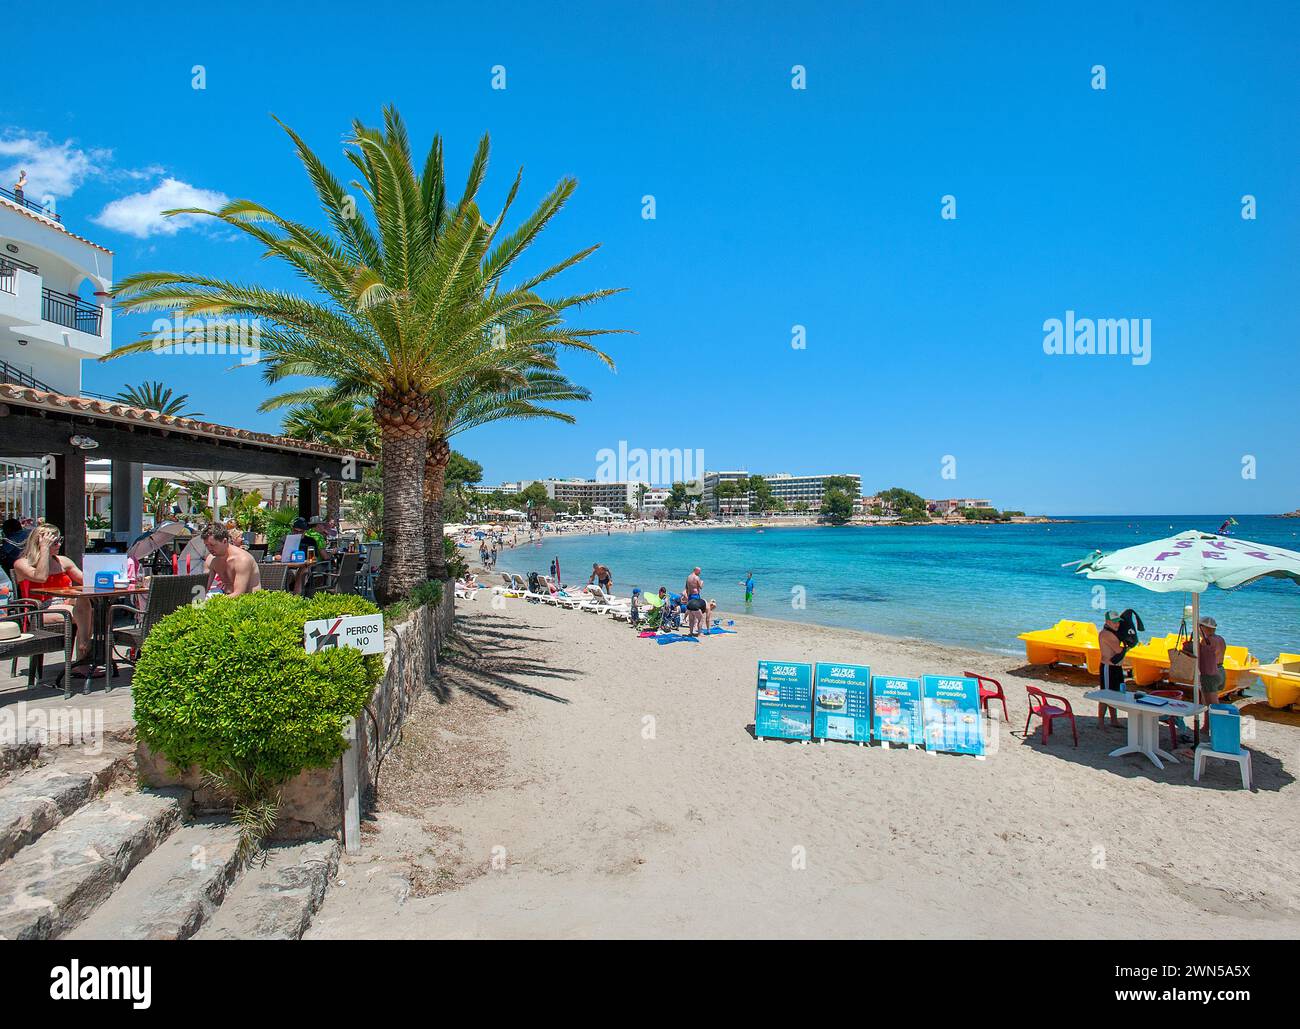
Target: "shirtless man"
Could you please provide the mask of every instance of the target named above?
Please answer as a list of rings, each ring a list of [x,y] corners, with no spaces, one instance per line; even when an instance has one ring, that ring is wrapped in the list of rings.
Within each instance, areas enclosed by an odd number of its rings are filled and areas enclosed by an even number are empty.
[[[613,582],[611,573],[607,566],[597,563],[593,563],[593,570],[588,584],[590,585],[593,581],[598,582],[601,589],[607,596],[611,596]]]
[[[212,523],[202,531],[202,538],[211,556],[209,586],[212,590],[214,581],[219,578],[224,595],[235,596],[260,590],[260,575],[256,561],[251,554],[232,542],[230,530],[221,525]]]
[[[684,591],[687,599],[687,619],[689,635],[695,636],[704,630],[707,616],[705,608],[705,602],[702,596],[703,586],[700,567],[696,566],[686,580]]]

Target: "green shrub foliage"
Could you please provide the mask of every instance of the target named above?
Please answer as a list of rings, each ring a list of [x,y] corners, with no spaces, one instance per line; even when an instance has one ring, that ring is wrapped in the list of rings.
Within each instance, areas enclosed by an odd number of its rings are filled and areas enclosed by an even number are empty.
[[[308,656],[302,640],[305,621],[347,615],[376,613],[378,608],[358,596],[325,595],[304,599],[288,593],[266,591],[238,597],[215,596],[172,613],[151,630],[131,682],[138,736],[179,768],[195,767],[226,779],[233,775],[262,789],[277,787],[305,769],[329,766],[347,750],[342,732],[347,716],[358,716],[382,675],[383,657],[365,656],[353,649],[332,649]]]

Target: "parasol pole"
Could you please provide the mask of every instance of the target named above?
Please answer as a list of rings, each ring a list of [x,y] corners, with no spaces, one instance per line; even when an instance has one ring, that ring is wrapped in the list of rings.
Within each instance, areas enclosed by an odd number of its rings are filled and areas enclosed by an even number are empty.
[[[1193,704],[1198,704],[1201,698],[1199,660],[1199,593],[1193,591],[1192,598],[1192,652],[1195,662],[1193,678]],[[1199,736],[1201,721],[1200,715],[1195,715],[1194,720],[1194,744],[1199,744]]]

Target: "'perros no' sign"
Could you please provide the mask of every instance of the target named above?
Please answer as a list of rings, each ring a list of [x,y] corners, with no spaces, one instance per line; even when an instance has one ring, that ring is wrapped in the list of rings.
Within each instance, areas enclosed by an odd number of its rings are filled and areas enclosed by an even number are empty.
[[[363,654],[382,654],[384,650],[384,627],[382,614],[357,616],[341,616],[330,619],[309,621],[304,624],[304,643],[307,653],[314,653],[321,650],[337,648],[351,648],[360,650]]]

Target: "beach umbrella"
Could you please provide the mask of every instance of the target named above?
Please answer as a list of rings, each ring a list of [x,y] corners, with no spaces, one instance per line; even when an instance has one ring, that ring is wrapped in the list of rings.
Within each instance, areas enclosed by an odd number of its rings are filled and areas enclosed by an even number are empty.
[[[140,536],[133,542],[128,551],[128,557],[132,558],[138,563],[181,536],[188,534],[189,530],[185,525],[177,521],[166,521]]]
[[[1187,531],[1174,536],[1104,554],[1100,550],[1075,564],[1077,573],[1091,578],[1128,582],[1154,592],[1190,592],[1192,596],[1192,633],[1193,655],[1197,654],[1199,646],[1199,612],[1200,594],[1213,586],[1226,590],[1234,590],[1265,578],[1281,578],[1300,583],[1300,553],[1280,548],[1216,534],[1197,531]],[[1199,660],[1194,675],[1194,702],[1200,698]]]

